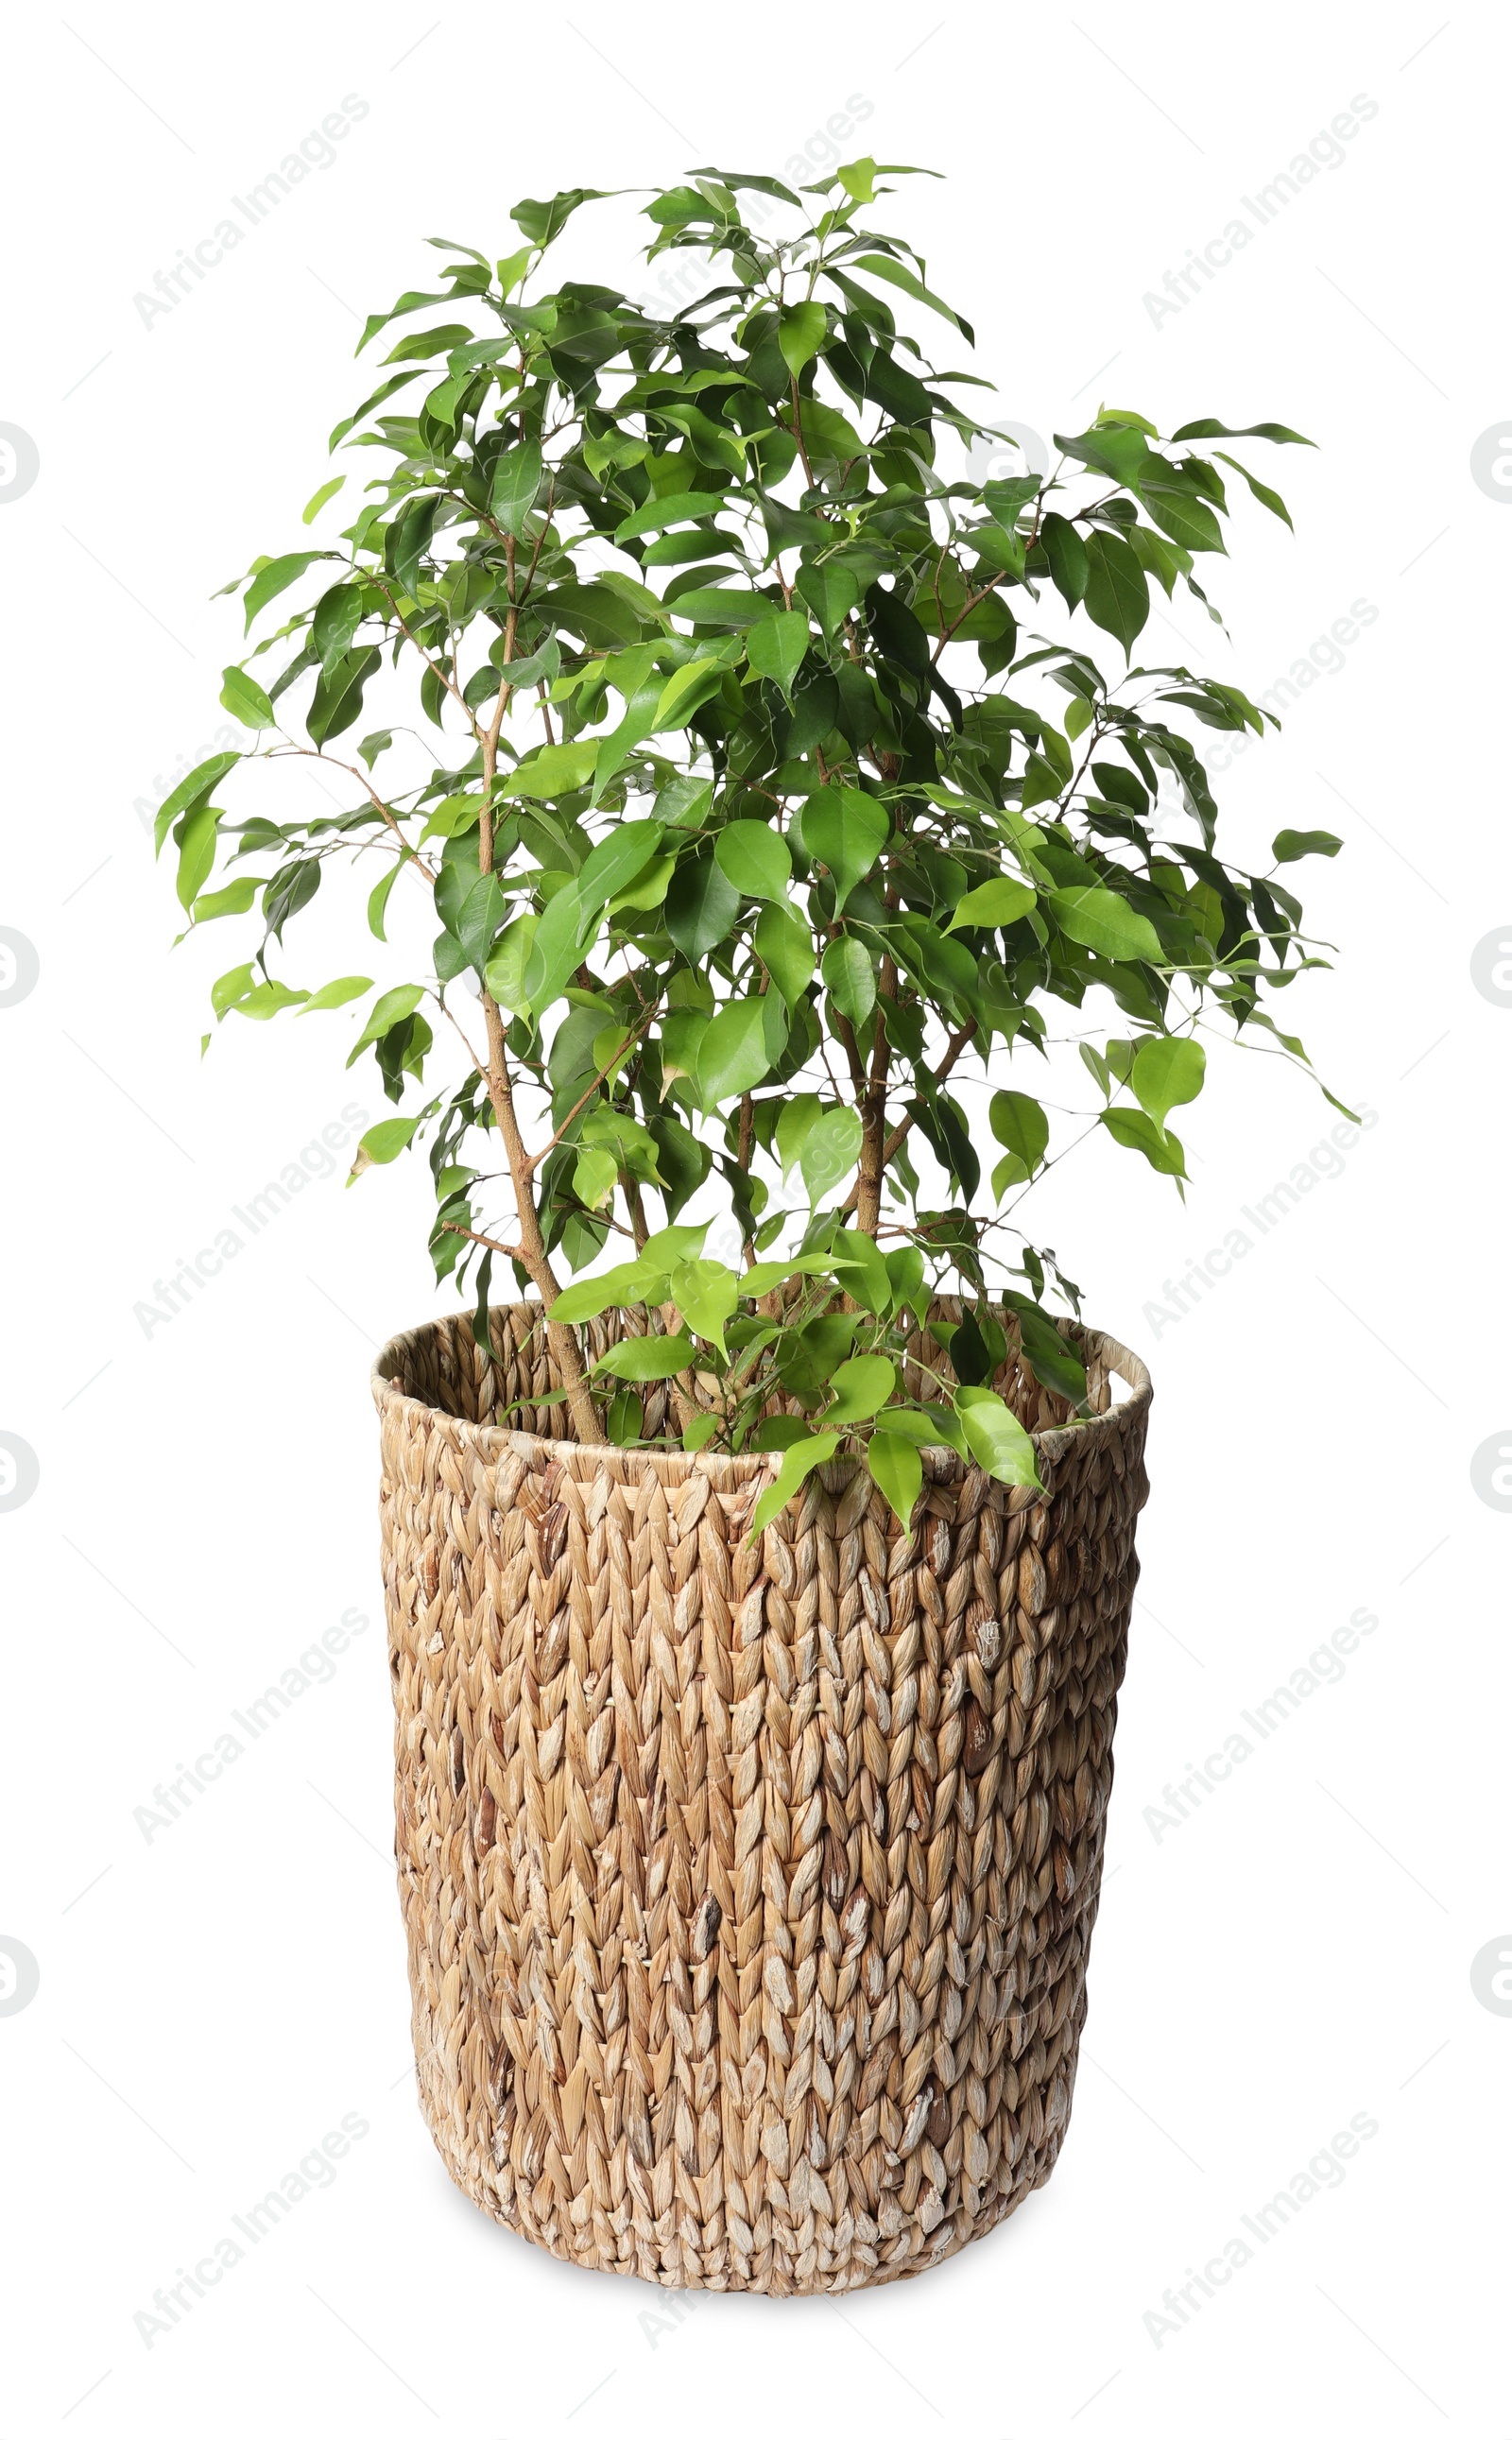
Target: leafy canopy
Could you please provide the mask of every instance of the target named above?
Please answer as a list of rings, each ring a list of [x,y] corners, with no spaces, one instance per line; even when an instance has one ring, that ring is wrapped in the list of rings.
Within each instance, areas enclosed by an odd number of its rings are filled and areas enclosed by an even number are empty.
[[[902,1517],[919,1494],[922,1445],[950,1444],[1011,1483],[1035,1481],[1033,1444],[991,1384],[1012,1348],[1076,1408],[1086,1375],[1043,1299],[1078,1294],[1012,1217],[1060,1135],[1042,1096],[1056,1014],[1074,1013],[1103,1132],[1179,1185],[1186,1164],[1169,1116],[1200,1092],[1213,1023],[1304,1056],[1259,1003],[1314,960],[1287,888],[1219,858],[1216,810],[1192,729],[1261,731],[1265,715],[1233,685],[1134,658],[1157,589],[1208,602],[1196,564],[1223,553],[1233,475],[1280,518],[1284,503],[1215,440],[1300,441],[1286,426],[1192,422],[1165,439],[1141,414],[1114,409],[1062,436],[1053,475],[981,478],[971,375],[934,363],[973,338],[905,240],[860,224],[892,170],[865,159],[805,189],[709,170],[652,198],[648,258],[686,250],[703,280],[693,303],[665,309],[587,281],[541,284],[542,259],[590,189],[516,206],[520,246],[500,261],[443,240],[438,284],[369,317],[359,350],[391,339],[378,384],[331,438],[379,464],[341,541],[260,560],[230,588],[265,634],[222,693],[249,741],[189,775],[159,812],[190,924],[252,916],[257,945],[212,986],[216,1020],[332,1011],[375,989],[357,973],[308,989],[283,979],[284,934],[336,866],[360,868],[371,942],[423,891],[429,947],[375,993],[351,1058],[373,1058],[396,1114],[367,1132],[352,1175],[423,1145],[436,1181],[436,1273],[469,1281],[483,1345],[495,1257],[538,1294],[579,1437],[784,1450],[761,1522],[835,1449],[856,1444]],[[351,808],[228,816],[216,798],[241,765],[297,758],[345,783]],[[902,1375],[907,1337],[951,1280],[967,1298],[945,1374]],[[610,1304],[646,1307],[645,1331],[590,1368],[577,1329]],[[718,1262],[681,1213],[715,1180],[743,1258]],[[951,1083],[975,1066],[993,1082],[991,1175]],[[1275,865],[1337,848],[1325,834],[1284,832]],[[612,1241],[621,1260],[568,1287]],[[1089,1031],[1110,1005],[1117,1039]]]

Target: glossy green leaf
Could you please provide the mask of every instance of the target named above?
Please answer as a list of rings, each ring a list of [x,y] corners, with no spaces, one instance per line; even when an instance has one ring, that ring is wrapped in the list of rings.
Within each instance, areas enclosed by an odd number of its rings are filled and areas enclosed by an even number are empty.
[[[495,793],[500,798],[533,798],[545,800],[567,795],[587,784],[593,774],[599,745],[596,739],[585,739],[544,745],[526,759],[496,786]]]
[[[801,611],[782,611],[759,620],[748,629],[745,641],[749,668],[775,683],[784,696],[791,698],[793,682],[808,650],[811,633],[807,617]]]
[[[779,350],[789,372],[795,379],[817,352],[825,333],[826,315],[823,304],[812,299],[783,310],[778,330]]]
[[[865,1460],[868,1469],[906,1533],[910,1527],[912,1514],[923,1488],[923,1463],[919,1445],[890,1428],[875,1430],[866,1444]]]
[[[834,1107],[820,1111],[804,1136],[798,1161],[812,1206],[818,1206],[828,1193],[853,1173],[859,1157],[863,1128],[858,1114],[853,1108]]]
[[[263,688],[243,670],[235,666],[225,669],[220,701],[244,726],[256,731],[277,726],[277,716]]]
[[[1205,1053],[1201,1045],[1193,1039],[1158,1035],[1143,1041],[1134,1056],[1130,1082],[1141,1106],[1161,1129],[1171,1107],[1191,1103],[1201,1091],[1205,1075]]]
[[[894,1395],[898,1378],[895,1366],[885,1356],[878,1354],[862,1354],[838,1364],[831,1380],[835,1395],[821,1418],[826,1427],[867,1421]]]
[[[1044,1159],[1049,1140],[1049,1124],[1044,1110],[1035,1099],[1013,1089],[1002,1089],[993,1095],[989,1114],[993,1136],[1005,1149],[1012,1166],[1000,1163],[994,1176],[994,1190],[1000,1196],[1007,1183],[1028,1181]],[[1007,1167],[1007,1175],[1000,1186],[999,1181]]]
[[[733,1101],[761,1082],[770,1067],[765,1036],[764,1001],[758,998],[729,1000],[711,1019],[702,1039],[698,1054],[697,1082],[706,1111]]]
[[[360,996],[372,987],[370,978],[360,976],[348,976],[336,979],[321,987],[304,1003],[299,1012],[301,1015],[338,1008]]]
[[[1164,956],[1159,937],[1150,922],[1116,892],[1095,884],[1081,888],[1057,888],[1047,893],[1047,902],[1058,924],[1070,939],[1110,959],[1125,961],[1141,960],[1160,963]]]
[[[824,788],[803,806],[801,823],[801,840],[805,852],[827,866],[834,877],[837,913],[840,911],[854,886],[872,870],[886,842],[891,829],[888,814],[873,798],[856,788],[843,786]]]
[[[1144,1111],[1114,1106],[1100,1113],[1101,1122],[1117,1142],[1126,1148],[1140,1151],[1154,1169],[1180,1180],[1186,1177],[1183,1146],[1176,1136],[1156,1123]]]
[[[1016,923],[1035,905],[1036,893],[1032,885],[999,876],[966,891],[956,905],[946,930],[952,932],[959,929],[1003,927]]]
[[[816,958],[813,938],[809,928],[792,909],[783,905],[766,906],[758,921],[753,937],[754,948],[791,1011],[797,1007],[815,973]]]
[[[785,907],[792,870],[791,855],[784,837],[765,821],[740,819],[728,824],[715,835],[714,858],[729,881],[742,895],[773,902],[776,906]]]
[[[956,1408],[973,1461],[995,1479],[1010,1485],[1040,1485],[1033,1441],[1003,1400],[989,1389],[981,1386],[961,1388],[955,1394]]]
[[[494,518],[506,533],[519,538],[525,531],[527,518],[533,508],[541,486],[543,472],[543,455],[537,440],[527,439],[501,452],[495,463],[491,487],[491,508]]]
[[[876,1000],[876,978],[870,955],[855,936],[842,936],[827,946],[820,966],[823,983],[838,1012],[856,1027],[864,1025]]]
[[[244,598],[245,631],[249,632],[254,619],[266,604],[291,584],[317,559],[333,556],[326,551],[314,550],[288,554],[269,562],[254,576]]]
[[[665,906],[666,925],[675,946],[691,961],[696,963],[726,938],[739,912],[740,892],[725,874],[712,850],[680,861],[668,888]]]
[[[750,1539],[754,1538],[774,1522],[816,1468],[833,1456],[838,1444],[838,1434],[824,1430],[794,1442],[783,1454],[775,1480],[762,1494],[753,1511]]]
[[[347,1182],[349,1186],[369,1166],[389,1164],[409,1145],[422,1121],[418,1118],[396,1118],[378,1122],[367,1130],[360,1139],[351,1170]]]
[[[1120,641],[1128,655],[1148,617],[1148,582],[1134,552],[1121,536],[1099,530],[1087,538],[1088,574],[1084,603],[1090,619]]]
[[[621,1379],[640,1382],[666,1380],[693,1368],[698,1359],[693,1341],[683,1334],[673,1336],[632,1337],[621,1340],[601,1358],[595,1372]]]
[[[1278,863],[1294,862],[1313,854],[1331,858],[1341,852],[1342,843],[1336,835],[1320,831],[1302,831],[1284,829],[1276,834],[1272,844],[1272,854]]]

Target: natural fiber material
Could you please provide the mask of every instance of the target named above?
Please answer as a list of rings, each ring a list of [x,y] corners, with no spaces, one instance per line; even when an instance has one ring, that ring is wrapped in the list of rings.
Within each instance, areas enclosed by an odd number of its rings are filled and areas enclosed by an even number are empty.
[[[920,2271],[994,2227],[1051,2174],[1071,2108],[1132,1591],[1150,1381],[1141,1361],[1097,1332],[1073,1333],[1089,1368],[1095,1419],[1066,1430],[1067,1408],[1013,1362],[997,1385],[1036,1433],[1047,1498],[1008,1490],[947,1454],[929,1455],[910,1543],[861,1467],[834,1461],[748,1551],[748,1515],[778,1460],[597,1448],[479,1422],[505,1403],[555,1387],[536,1303],[495,1308],[491,1365],[459,1314],[393,1339],[377,1359],[385,1584],[396,1717],[397,1861],[408,1946],[421,2106],[451,2176],[485,2211],[563,2259],[681,2288],[836,2292]],[[646,1320],[633,1313],[591,1325],[594,1352]],[[567,1430],[564,1408],[524,1410],[547,1436]]]

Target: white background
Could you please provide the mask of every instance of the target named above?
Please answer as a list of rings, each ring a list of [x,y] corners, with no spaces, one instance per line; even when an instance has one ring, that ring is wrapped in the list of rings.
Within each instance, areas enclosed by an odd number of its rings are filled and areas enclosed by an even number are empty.
[[[12,27],[3,112],[9,294],[0,416],[36,442],[38,479],[0,503],[6,830],[0,923],[35,944],[41,979],[1,1013],[8,1167],[1,1426],[37,1453],[39,1488],[0,1516],[6,1591],[3,1933],[40,1961],[36,1998],[3,2017],[8,2432],[521,2434],[816,2427],[984,2435],[1503,2431],[1509,2016],[1476,1999],[1471,1960],[1512,1936],[1505,1827],[1507,1516],[1472,1488],[1472,1455],[1512,1425],[1506,1361],[1504,1105],[1512,1010],[1474,988],[1471,952],[1512,910],[1500,721],[1511,495],[1473,482],[1471,449],[1508,412],[1501,23],[1488,10],[1116,9],[630,12],[580,0],[572,20],[482,8],[102,9]],[[241,617],[208,596],[259,552],[297,547],[332,423],[363,395],[356,316],[429,279],[433,232],[506,252],[516,196],[663,180],[707,162],[782,173],[812,136],[815,171],[864,151],[947,170],[891,209],[969,314],[1003,416],[1072,430],[1105,400],[1159,420],[1282,418],[1322,444],[1275,458],[1298,537],[1248,508],[1213,583],[1233,642],[1183,608],[1147,641],[1265,691],[1362,600],[1379,614],[1217,787],[1240,858],[1283,824],[1338,832],[1339,860],[1302,868],[1309,911],[1340,954],[1280,1007],[1335,1089],[1379,1121],[1263,1239],[1238,1216],[1323,1141],[1336,1113],[1279,1064],[1220,1060],[1187,1123],[1189,1201],[1110,1145],[1089,1152],[1048,1199],[1040,1230],[1155,1374],[1151,1478],[1086,2045],[1070,2139],[1052,2183],[999,2234],[917,2283],[836,2302],[693,2301],[565,2269],[496,2229],[449,2186],[415,2109],[390,1842],[390,1725],[376,1549],[369,1350],[441,1305],[423,1251],[423,1172],[315,1181],[176,1318],[147,1332],[133,1310],[351,1102],[386,1106],[341,1068],[348,1019],[224,1029],[199,1060],[219,943],[169,953],[176,911],[141,816],[213,740]],[[319,1684],[170,1827],[145,1839],[133,1813],[348,1611],[370,1622]],[[151,2345],[134,2320],[349,2112],[369,2124],[335,2175]],[[243,244],[149,328],[132,300],[351,94],[369,114]],[[1360,95],[1377,113],[1196,298],[1157,323],[1143,300]],[[1358,1610],[1378,1621],[1348,1663],[1173,1829],[1161,1795]],[[1378,2125],[1347,2169],[1181,2325],[1145,2320],[1359,2112]],[[583,215],[562,267],[639,282],[629,203]],[[1174,1320],[1162,1286],[1237,1226],[1255,1241],[1231,1276]],[[356,909],[326,937],[363,962]]]

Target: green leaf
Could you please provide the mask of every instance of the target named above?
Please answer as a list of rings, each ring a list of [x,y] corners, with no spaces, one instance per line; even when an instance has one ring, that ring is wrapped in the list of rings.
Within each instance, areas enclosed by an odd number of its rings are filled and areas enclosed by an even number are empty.
[[[1320,831],[1302,832],[1284,828],[1276,835],[1272,843],[1272,853],[1277,863],[1289,863],[1312,854],[1332,857],[1341,851],[1342,843],[1336,835]]]
[[[190,771],[165,798],[153,820],[154,853],[160,853],[163,843],[182,814],[208,797],[222,777],[243,758],[239,749],[212,756]]]
[[[804,612],[783,610],[758,621],[747,632],[746,644],[747,662],[754,672],[774,681],[785,698],[790,700],[793,681],[808,650],[811,630]]]
[[[878,1354],[863,1354],[839,1364],[833,1374],[834,1402],[823,1412],[822,1420],[826,1427],[867,1421],[894,1395],[897,1386],[897,1370],[890,1359]]]
[[[853,1172],[859,1157],[863,1127],[858,1114],[853,1108],[834,1107],[821,1111],[806,1132],[799,1157],[799,1164],[812,1206],[818,1206],[827,1193]]]
[[[218,815],[213,807],[205,805],[189,815],[184,824],[175,886],[179,903],[187,912],[190,910],[214,865],[218,834]]]
[[[350,1068],[367,1048],[378,1041],[394,1026],[415,1012],[424,997],[424,987],[417,983],[394,987],[381,995],[369,1014],[363,1031],[349,1055],[345,1065]]]
[[[654,732],[689,724],[694,711],[721,688],[728,664],[718,655],[692,660],[674,672],[665,683],[656,708]]]
[[[1125,489],[1138,489],[1150,453],[1142,431],[1121,422],[1100,424],[1077,436],[1053,435],[1054,445],[1066,455],[1107,475]]]
[[[667,1282],[666,1270],[639,1259],[574,1283],[562,1292],[551,1308],[553,1320],[576,1324],[594,1319],[606,1310],[662,1301]]]
[[[614,1153],[602,1147],[586,1146],[579,1153],[574,1166],[572,1181],[574,1194],[591,1211],[600,1210],[607,1203],[618,1180],[620,1164]]]
[[[540,920],[532,913],[525,913],[509,925],[498,938],[485,966],[485,986],[497,1005],[519,1016],[529,1016],[531,1008],[524,983]]]
[[[876,1002],[876,979],[870,955],[855,936],[843,936],[828,944],[820,967],[823,982],[837,1010],[855,1027],[864,1024]]]
[[[378,941],[387,942],[384,922],[388,897],[406,858],[400,857],[389,869],[369,894],[367,908],[367,918],[369,930]]]
[[[348,976],[334,980],[322,987],[310,997],[299,1011],[300,1015],[337,1008],[361,996],[371,987],[371,978],[356,976]]]
[[[576,881],[571,881],[555,893],[540,918],[525,966],[523,980],[531,1014],[537,1022],[567,988],[585,951],[580,942],[581,904]]]
[[[864,1455],[868,1470],[907,1533],[923,1486],[923,1463],[919,1446],[891,1429],[878,1430],[869,1438]]]
[[[993,1180],[994,1191],[999,1198],[1007,1184],[1024,1182],[1031,1178],[1044,1158],[1049,1139],[1049,1124],[1044,1110],[1035,1099],[1016,1090],[1003,1088],[993,1095],[989,1114],[993,1135],[1004,1148],[1009,1159],[998,1165]]]
[[[644,1431],[645,1418],[643,1403],[638,1392],[628,1387],[617,1392],[609,1403],[606,1418],[606,1428],[611,1444],[621,1446],[632,1445],[640,1439]]]
[[[629,887],[657,853],[663,836],[662,824],[653,819],[619,823],[606,838],[591,851],[578,876],[578,891],[583,910],[595,909]]]
[[[931,309],[952,323],[971,344],[975,345],[974,332],[970,324],[903,266],[885,255],[866,254],[855,258],[857,266],[883,278]]]
[[[366,647],[346,653],[319,675],[306,721],[307,733],[320,746],[353,725],[361,712],[364,686],[378,666],[381,656],[377,647]]]
[[[780,1107],[775,1129],[776,1151],[785,1184],[798,1165],[803,1145],[819,1118],[821,1106],[819,1095],[813,1091],[784,1096]]]
[[[699,1048],[697,1082],[704,1109],[710,1112],[739,1097],[764,1079],[770,1066],[765,1040],[764,1000],[758,997],[730,1000],[712,1017]]]
[[[837,915],[855,885],[871,870],[888,838],[891,826],[887,810],[860,789],[843,787],[826,787],[808,799],[801,814],[801,843],[806,852],[828,867],[835,880],[836,911]]]
[[[1156,1036],[1143,1040],[1133,1060],[1130,1083],[1143,1110],[1162,1129],[1170,1108],[1193,1102],[1202,1090],[1205,1073],[1205,1054],[1201,1045],[1188,1037]]]
[[[1039,538],[1045,548],[1053,581],[1071,610],[1074,609],[1086,594],[1089,569],[1087,545],[1071,521],[1052,511],[1046,514],[1041,527]]]
[[[752,1541],[777,1518],[815,1468],[833,1456],[838,1444],[838,1434],[825,1431],[795,1441],[784,1452],[775,1480],[761,1496],[753,1513],[750,1537]]]
[[[1219,451],[1215,453],[1217,458],[1240,474],[1253,497],[1270,512],[1287,525],[1289,530],[1294,530],[1290,514],[1281,495],[1257,478],[1246,468],[1226,452]]]
[[[1153,457],[1140,485],[1140,494],[1158,527],[1184,548],[1193,552],[1222,552],[1225,547],[1217,517],[1188,477],[1183,478],[1178,470],[1168,469],[1163,460]]]
[[[332,557],[333,553],[317,550],[289,554],[272,560],[258,572],[249,587],[244,600],[245,632],[249,632],[254,619],[267,603],[293,583],[317,559]]]
[[[785,838],[765,822],[753,819],[739,819],[726,825],[715,836],[714,856],[726,877],[743,895],[767,901],[785,907],[792,869],[791,855]]]
[[[248,912],[261,883],[256,876],[243,876],[215,892],[196,896],[189,910],[194,924]]]
[[[277,718],[267,693],[260,684],[241,668],[232,666],[223,672],[224,682],[219,700],[243,725],[255,730],[277,727]]]
[[[530,797],[545,800],[567,795],[585,785],[592,778],[600,742],[596,737],[543,745],[495,786],[497,798]]]
[[[740,893],[720,867],[712,851],[681,860],[668,888],[665,906],[665,924],[675,946],[691,963],[697,964],[727,936],[739,912]]]
[[[727,491],[723,488],[717,490],[654,494],[630,511],[615,529],[613,538],[617,544],[682,524],[711,519],[727,505]],[[731,537],[731,547],[737,547]]]
[[[1120,535],[1095,531],[1086,541],[1089,565],[1085,604],[1089,619],[1123,644],[1127,657],[1148,617],[1148,582],[1134,552]]]
[[[990,1477],[1011,1485],[1032,1485],[1041,1489],[1033,1441],[1003,1400],[989,1389],[981,1386],[958,1389],[954,1403],[972,1458]]]
[[[848,614],[859,605],[863,589],[853,569],[832,562],[805,562],[799,571],[793,590],[809,605],[827,640],[839,629]]]
[[[1125,962],[1139,960],[1161,963],[1165,956],[1154,926],[1117,892],[1093,884],[1085,888],[1062,888],[1047,892],[1047,902],[1058,924],[1070,939],[1109,959]]]
[[[525,530],[525,520],[534,506],[542,479],[543,460],[539,442],[528,439],[500,454],[494,467],[491,494],[491,510],[496,523],[511,536],[519,537]]]
[[[784,363],[795,380],[817,351],[826,332],[826,310],[820,302],[811,299],[783,310],[778,330],[778,345]]]
[[[418,1117],[405,1119],[397,1117],[379,1121],[365,1133],[359,1142],[351,1170],[347,1182],[349,1186],[369,1166],[389,1164],[408,1146],[422,1120]]]
[[[790,1012],[796,1009],[815,973],[816,958],[812,934],[800,916],[786,906],[772,905],[765,907],[756,924],[752,942],[757,955],[770,974]]]
[[[954,908],[946,932],[966,928],[989,928],[1008,926],[1025,915],[1035,905],[1036,893],[1032,885],[999,876],[965,892]]]
[[[321,485],[313,495],[303,511],[301,520],[307,527],[311,524],[323,507],[344,485],[346,478],[344,475],[338,475]]]
[[[685,1334],[673,1336],[653,1336],[627,1337],[610,1349],[595,1368],[597,1373],[632,1381],[667,1380],[697,1364],[698,1358],[693,1343]]]
[[[1173,443],[1200,439],[1262,437],[1277,444],[1288,443],[1312,447],[1317,445],[1300,434],[1279,423],[1269,422],[1248,427],[1233,428],[1214,419],[1202,419],[1184,425],[1170,436]]]
[[[724,1325],[735,1310],[742,1289],[737,1274],[724,1264],[709,1258],[695,1258],[674,1265],[668,1281],[669,1296],[692,1330],[725,1353]]]
[[[575,188],[560,191],[549,200],[524,199],[513,207],[510,216],[533,246],[544,248],[558,235],[572,213],[585,201],[609,198],[615,191]]]
[[[1179,1180],[1185,1179],[1184,1149],[1177,1136],[1158,1125],[1144,1111],[1114,1106],[1101,1112],[1101,1121],[1118,1144],[1141,1152],[1153,1168]]]

